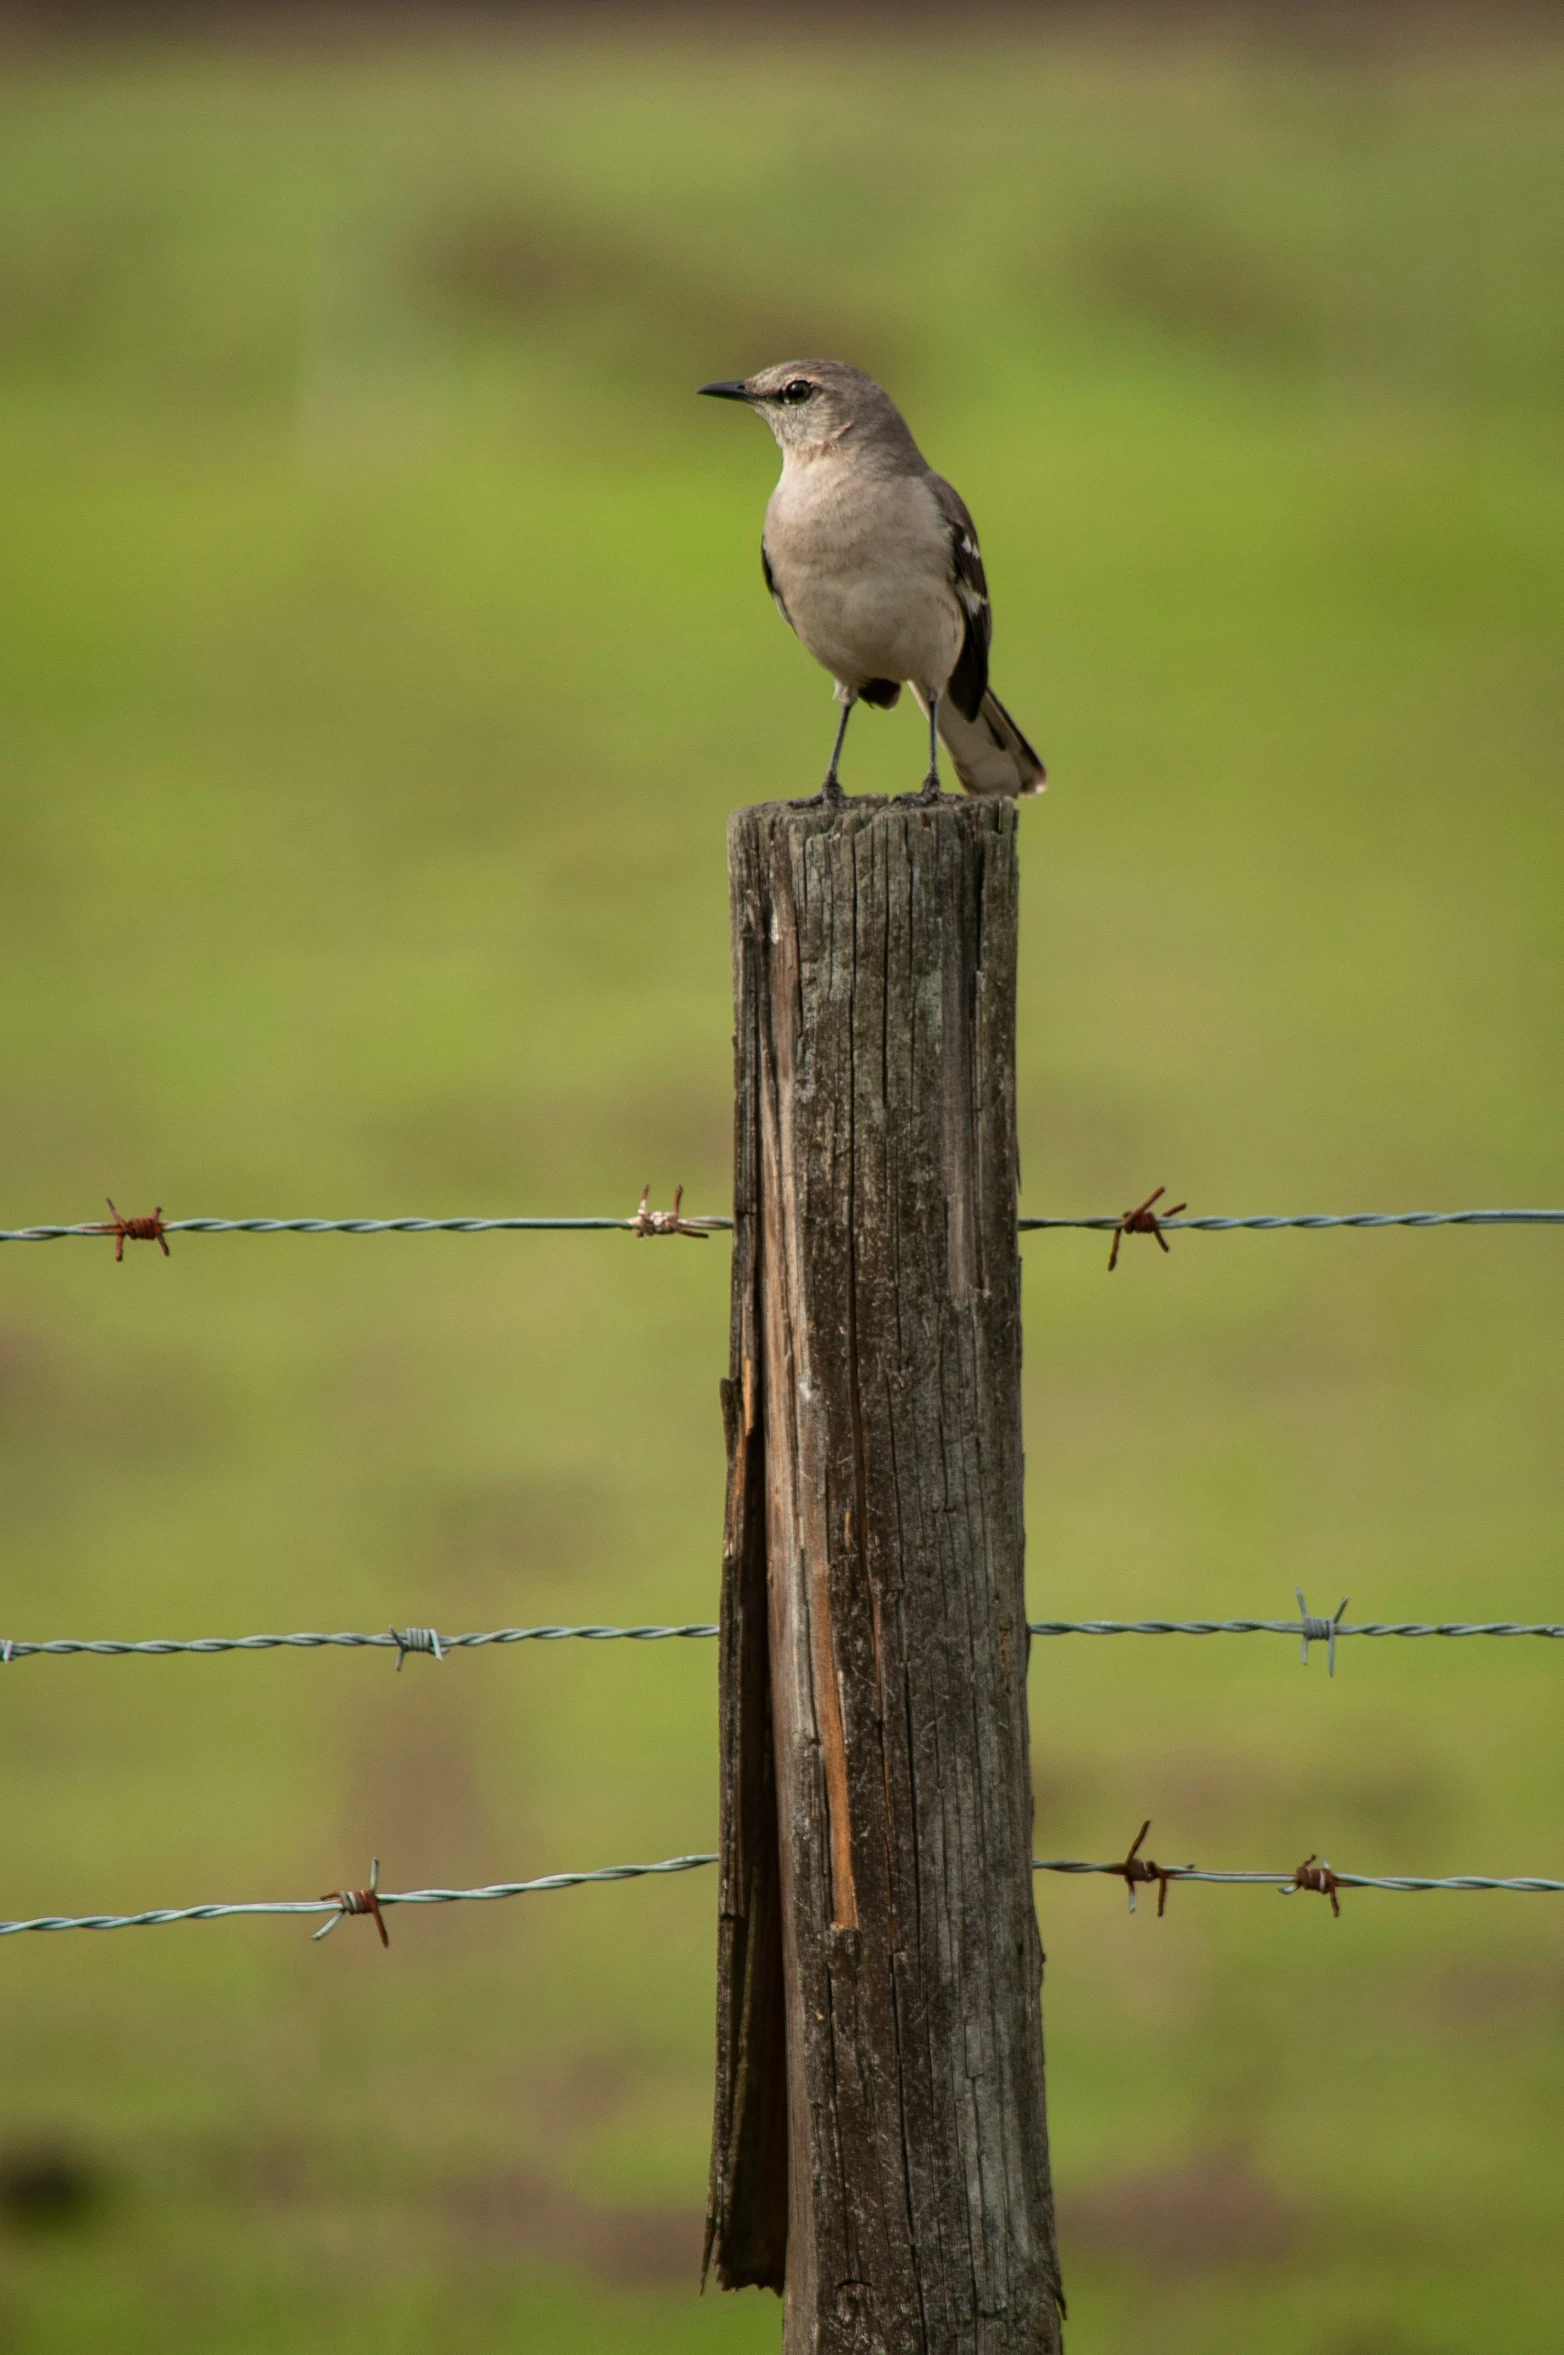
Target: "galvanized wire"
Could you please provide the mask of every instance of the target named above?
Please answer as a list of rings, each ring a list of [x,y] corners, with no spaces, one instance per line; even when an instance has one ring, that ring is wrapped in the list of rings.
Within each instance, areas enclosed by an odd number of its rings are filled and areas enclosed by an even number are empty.
[[[464,1216],[441,1219],[406,1217],[384,1219],[256,1218],[236,1220],[200,1217],[160,1222],[163,1234],[294,1234],[473,1233],[521,1231],[636,1231],[638,1221],[633,1217],[486,1217]],[[0,1231],[0,1242],[46,1241],[70,1238],[113,1239],[116,1228],[101,1221],[69,1225],[48,1225]],[[684,1223],[705,1228],[730,1228],[731,1219],[690,1219]]]
[[[1529,1226],[1564,1225],[1564,1209],[1485,1209],[1450,1212],[1435,1212],[1221,1216],[1158,1217],[1156,1224],[1163,1232],[1304,1229],[1525,1225]],[[1109,1232],[1123,1229],[1124,1217],[1097,1216],[1088,1218],[1020,1217],[1017,1222],[1020,1232],[1060,1228]]]
[[[245,1916],[286,1916],[341,1915],[347,1910],[339,1894],[315,1899],[202,1905],[129,1914],[101,1914],[83,1917],[50,1916],[0,1922],[0,1937],[35,1931],[108,1930]],[[486,1902],[590,1884],[680,1873],[719,1862],[715,1852],[678,1856],[655,1863],[621,1865],[464,1889],[428,1888],[402,1892],[376,1891],[380,1908],[405,1905],[439,1905],[471,1901]]]
[[[250,1916],[343,1916],[350,1911],[345,1891],[315,1899],[219,1903],[125,1914],[97,1914],[83,1917],[49,1916],[0,1921],[0,1938],[28,1932],[125,1929]],[[428,1888],[402,1892],[376,1891],[378,1907],[487,1902],[593,1884],[681,1873],[719,1863],[716,1852],[686,1854],[650,1864],[621,1865],[470,1888]],[[1338,1889],[1375,1889],[1401,1893],[1439,1891],[1474,1892],[1564,1893],[1564,1881],[1530,1877],[1451,1876],[1447,1877],[1369,1876],[1342,1872],[1330,1876]],[[1290,1895],[1298,1885],[1294,1873],[1204,1870],[1193,1865],[1158,1867],[1153,1868],[1156,1879],[1274,1887]],[[1033,1872],[1124,1877],[1125,1864],[1068,1859],[1032,1859]]]
[[[1564,1880],[1523,1877],[1450,1876],[1446,1877],[1370,1876],[1335,1871],[1331,1876],[1340,1889],[1357,1888],[1404,1892],[1448,1891],[1452,1892],[1505,1891],[1524,1893],[1564,1893]],[[1293,1894],[1297,1886],[1293,1872],[1207,1870],[1193,1866],[1157,1866],[1153,1869],[1155,1879],[1276,1887],[1286,1894]],[[1033,1860],[1033,1872],[1124,1877],[1124,1861],[1104,1863],[1065,1859]]]
[[[0,1640],[0,1665],[46,1656],[172,1656],[332,1648],[396,1650],[400,1661],[411,1652],[438,1657],[456,1650],[532,1642],[695,1639],[715,1639],[720,1632],[717,1622],[635,1625],[553,1624],[448,1634],[429,1628],[409,1627],[381,1632],[324,1632],[262,1633],[230,1638],[113,1640],[101,1639]],[[1028,1622],[1028,1633],[1043,1638],[1070,1636],[1278,1634],[1328,1644],[1332,1637],[1529,1637],[1564,1640],[1564,1623],[1349,1623],[1306,1617],[1298,1619],[1164,1620],[1053,1620]]]
[[[1044,1621],[1028,1623],[1030,1634],[1047,1637],[1075,1634],[1096,1635],[1195,1635],[1273,1633],[1302,1637],[1311,1642],[1329,1641],[1318,1624],[1300,1620],[1262,1620],[1237,1619],[1221,1621]],[[1483,1623],[1326,1623],[1337,1637],[1518,1637],[1564,1638],[1564,1624],[1499,1622]]]
[[[159,1222],[162,1234],[345,1234],[352,1235],[558,1231],[645,1231],[637,1217],[494,1217],[462,1216],[325,1219],[313,1217],[229,1219],[199,1217]],[[1404,1227],[1564,1225],[1564,1209],[1482,1209],[1436,1212],[1167,1217],[1156,1222],[1164,1232]],[[0,1242],[44,1242],[65,1238],[114,1239],[117,1228],[101,1221],[43,1225],[0,1231]],[[1060,1229],[1112,1232],[1123,1229],[1123,1215],[1083,1217],[1020,1217],[1017,1223],[1020,1232]],[[733,1220],[723,1215],[684,1218],[684,1227],[707,1232],[731,1231]]]
[[[0,1640],[0,1666],[33,1656],[132,1656],[205,1655],[286,1649],[363,1648],[396,1649],[400,1661],[409,1653],[429,1653],[435,1657],[454,1650],[527,1642],[632,1640],[656,1641],[674,1638],[714,1638],[720,1630],[714,1622],[667,1625],[538,1625],[448,1635],[426,1628],[393,1629],[383,1632],[326,1632],[262,1633],[232,1638],[114,1640],[56,1639],[34,1642],[11,1639]]]

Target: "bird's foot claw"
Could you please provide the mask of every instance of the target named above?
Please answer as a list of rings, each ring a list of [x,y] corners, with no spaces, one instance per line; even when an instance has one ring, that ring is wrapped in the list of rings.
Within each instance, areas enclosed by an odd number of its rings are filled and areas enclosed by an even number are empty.
[[[836,809],[845,806],[848,797],[837,779],[833,776],[828,776],[817,793],[813,796],[791,801],[787,806],[800,810],[816,808]]]
[[[931,773],[923,782],[917,792],[896,797],[896,806],[915,807],[937,806],[948,796],[943,794],[938,775]]]

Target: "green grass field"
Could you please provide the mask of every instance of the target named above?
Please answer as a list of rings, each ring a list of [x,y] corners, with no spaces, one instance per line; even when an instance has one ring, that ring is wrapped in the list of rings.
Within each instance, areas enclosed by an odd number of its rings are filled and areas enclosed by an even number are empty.
[[[1054,772],[1023,820],[1022,1141],[1027,1211],[1114,1212],[1162,1181],[1200,1211],[1445,1207],[1563,1200],[1558,809],[1564,48],[1298,50],[1150,37],[795,53],[621,28],[577,45],[432,46],[376,56],[82,50],[14,56],[0,83],[0,1223],[96,1217],[103,1199],[175,1215],[631,1211],[642,1183],[725,1208],[729,1077],[725,813],[819,780],[833,709],[762,594],[755,546],[774,455],[754,421],[689,397],[699,381],[822,350],[883,372],[981,522],[998,617],[995,678]],[[694,2295],[711,2059],[712,1876],[394,1916],[388,1956],[363,1924],[238,1923],[1,1944],[0,2345],[21,2355],[737,2352],[778,2345],[775,2300]],[[720,1546],[726,1247],[569,1237],[244,1240],[6,1248],[0,1266],[5,1634],[25,1638],[710,1615]],[[1054,2152],[1076,2355],[1457,2355],[1555,2344],[1564,2051],[1564,1898],[1273,1895],[1178,1888],[1162,1923],[1099,1880],[1041,1887]],[[1365,1617],[1562,1617],[1564,1233],[1194,1235],[1106,1272],[1101,1237],[1035,1235],[1026,1247],[1030,1593],[1047,1615],[1287,1615],[1294,1590]],[[0,1672],[4,1916],[317,1893],[383,1862],[387,1886],[486,1881],[706,1847],[715,1830],[713,1646],[491,1650],[394,1672],[386,1653],[19,1662]],[[1145,1814],[1164,1860],[1564,1876],[1563,1658],[1544,1645],[1347,1645],[1333,1681],[1281,1639],[1045,1644],[1033,1672],[1039,1853],[1120,1854]],[[855,723],[850,789],[917,783],[915,716]],[[75,2215],[28,2221],[27,2174],[52,2152],[84,2187]],[[949,109],[987,133],[952,156]]]

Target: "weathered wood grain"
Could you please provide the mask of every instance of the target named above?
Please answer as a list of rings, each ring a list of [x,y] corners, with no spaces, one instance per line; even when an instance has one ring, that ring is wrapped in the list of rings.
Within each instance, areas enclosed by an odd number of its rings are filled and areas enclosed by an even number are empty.
[[[927,808],[858,801],[839,811],[767,805],[737,813],[730,828],[736,1017],[735,1235],[721,1678],[723,1794],[717,2091],[707,2247],[723,2284],[786,2287],[785,2355],[1053,2355],[1061,2315],[1046,2140],[1038,1941],[1032,1895],[1023,1554],[1014,1058],[1017,880],[1014,804],[976,800]]]

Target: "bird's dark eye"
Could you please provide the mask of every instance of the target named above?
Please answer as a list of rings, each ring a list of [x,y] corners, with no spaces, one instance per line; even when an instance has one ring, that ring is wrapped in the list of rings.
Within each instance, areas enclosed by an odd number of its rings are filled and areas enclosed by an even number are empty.
[[[806,379],[794,379],[783,387],[778,397],[785,403],[796,404],[808,401],[816,387]]]

